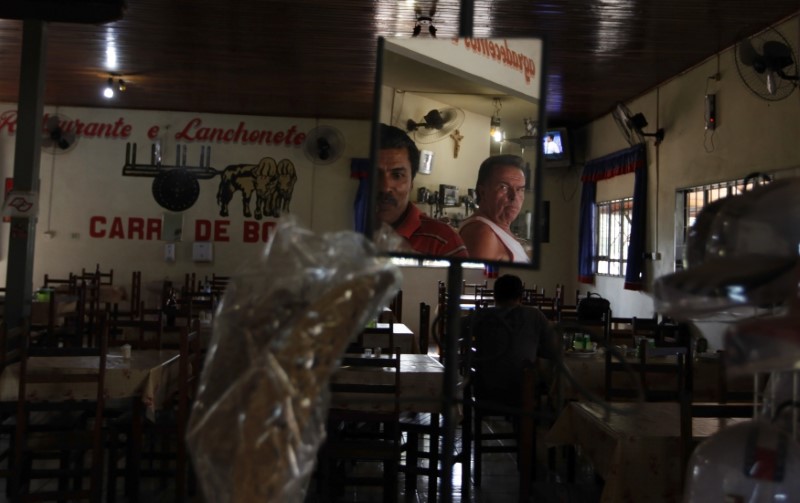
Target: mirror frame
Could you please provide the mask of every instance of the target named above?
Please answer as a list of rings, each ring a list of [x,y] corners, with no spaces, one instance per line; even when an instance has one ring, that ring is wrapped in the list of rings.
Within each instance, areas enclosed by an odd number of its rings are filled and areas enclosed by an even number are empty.
[[[538,102],[538,136],[535,151],[535,165],[531,170],[532,196],[534,200],[530,233],[532,254],[531,261],[527,263],[504,261],[492,261],[455,257],[447,257],[405,252],[381,252],[387,256],[426,260],[447,261],[451,263],[480,263],[489,265],[531,270],[538,270],[541,266],[542,206],[542,184],[543,153],[541,134],[547,127],[545,114],[547,93],[547,39],[540,35],[532,35],[525,37],[501,37],[505,39],[537,39],[541,44],[541,56],[539,62],[540,94]],[[377,163],[379,152],[379,133],[381,121],[381,110],[384,64],[384,55],[386,50],[385,37],[379,37],[377,47],[377,57],[371,128],[370,157],[370,168],[367,184],[369,198],[367,208],[365,236],[372,241],[378,224],[376,213],[378,191],[377,176]],[[494,83],[498,90],[509,91],[505,86]],[[477,39],[482,37],[468,37]],[[493,40],[501,38],[496,36]],[[518,97],[519,93],[513,93]],[[483,162],[485,158],[478,161]]]

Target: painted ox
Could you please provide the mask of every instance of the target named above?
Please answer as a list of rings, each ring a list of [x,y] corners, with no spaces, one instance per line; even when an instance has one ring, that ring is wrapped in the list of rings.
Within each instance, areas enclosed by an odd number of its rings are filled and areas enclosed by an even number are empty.
[[[220,208],[220,216],[228,217],[228,205],[237,191],[241,191],[244,217],[251,218],[250,202],[254,192],[256,195],[256,203],[253,217],[260,220],[262,216],[269,217],[279,217],[283,211],[288,213],[294,186],[297,180],[297,176],[293,163],[287,159],[282,160],[278,163],[270,157],[265,157],[257,164],[246,164],[232,165],[225,168],[222,173],[217,195],[217,202]]]

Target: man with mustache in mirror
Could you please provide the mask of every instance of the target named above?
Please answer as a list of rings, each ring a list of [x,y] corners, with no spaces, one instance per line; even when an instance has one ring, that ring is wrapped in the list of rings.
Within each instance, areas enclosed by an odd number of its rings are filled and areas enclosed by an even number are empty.
[[[473,214],[462,222],[459,228],[459,232],[467,248],[468,254],[472,258],[496,261],[531,262],[524,248],[511,231],[510,226],[519,214],[525,199],[525,162],[521,157],[514,155],[496,155],[486,159],[480,166],[476,186],[476,201],[478,208]]]
[[[448,257],[467,257],[466,249],[462,240],[454,229],[445,223],[434,219],[426,215],[410,202],[409,197],[413,188],[413,181],[419,168],[420,152],[416,145],[402,129],[381,123],[380,128],[377,174],[378,190],[377,213],[379,219],[392,227],[398,234],[402,236],[415,251],[426,255]]]

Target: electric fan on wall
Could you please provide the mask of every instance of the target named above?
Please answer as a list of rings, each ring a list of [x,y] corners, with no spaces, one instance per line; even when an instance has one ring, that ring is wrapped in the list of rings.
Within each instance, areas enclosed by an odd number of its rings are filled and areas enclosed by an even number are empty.
[[[343,134],[337,129],[331,126],[324,125],[313,128],[307,135],[303,146],[303,150],[307,158],[315,164],[331,164],[340,158],[345,148],[345,139]]]
[[[53,154],[62,154],[70,151],[77,145],[77,137],[75,133],[64,126],[72,121],[65,116],[58,114],[50,115],[45,124],[41,144],[44,151]]]
[[[429,111],[423,118],[420,123],[410,118],[405,125],[408,132],[413,132],[415,140],[420,143],[433,143],[449,136],[452,132],[460,127],[464,123],[465,115],[462,110],[455,108],[445,108],[440,110],[434,109]]]
[[[737,70],[744,84],[756,95],[763,99],[770,101],[776,101],[784,99],[789,96],[798,85],[798,69],[795,54],[787,39],[779,32],[773,28],[768,29],[751,37],[741,40],[736,46],[734,54]]]
[[[655,138],[655,145],[658,146],[664,138],[665,134],[665,130],[661,127],[654,133],[648,133],[644,132],[644,128],[648,125],[646,118],[642,113],[632,114],[624,103],[619,102],[612,112],[612,116],[628,142],[632,146],[645,142],[645,137],[651,136]]]

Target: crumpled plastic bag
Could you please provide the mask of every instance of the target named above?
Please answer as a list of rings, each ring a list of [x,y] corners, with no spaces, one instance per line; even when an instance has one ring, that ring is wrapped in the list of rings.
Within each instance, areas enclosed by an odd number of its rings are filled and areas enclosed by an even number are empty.
[[[399,270],[384,259],[377,259],[374,246],[359,233],[345,232],[318,235],[294,225],[290,220],[280,222],[259,263],[232,278],[217,310],[213,333],[188,427],[187,440],[197,477],[207,501],[218,503],[264,501],[303,502],[316,459],[316,453],[325,436],[325,420],[329,402],[328,381],[347,345],[396,293],[401,279]]]

